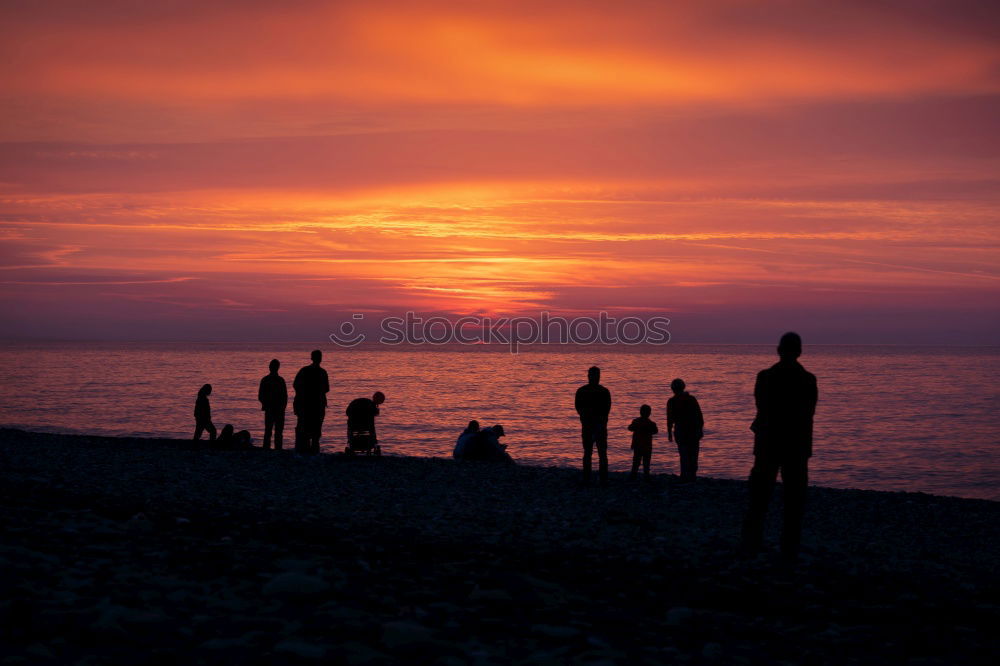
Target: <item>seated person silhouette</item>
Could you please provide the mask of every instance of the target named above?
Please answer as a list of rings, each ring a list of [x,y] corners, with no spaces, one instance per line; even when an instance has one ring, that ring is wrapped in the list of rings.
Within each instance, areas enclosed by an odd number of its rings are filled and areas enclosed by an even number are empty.
[[[453,452],[454,459],[463,459],[469,442],[473,440],[478,434],[480,430],[480,423],[476,420],[471,420],[465,430],[459,436]]]
[[[506,450],[507,446],[500,443],[499,439],[506,435],[502,425],[498,424],[487,428],[472,432],[466,432],[459,438],[460,443],[456,445],[455,458],[462,460],[471,460],[495,462],[506,462],[513,463],[513,460]],[[461,441],[464,437],[468,437],[463,444]]]
[[[346,409],[348,450],[371,451],[380,452],[378,445],[375,423],[375,418],[380,412],[379,406],[385,402],[385,396],[381,391],[376,391],[371,398],[358,398],[351,401]]]
[[[252,438],[248,430],[243,430],[236,432],[231,424],[226,424],[217,438],[214,443],[214,448],[229,450],[246,449],[252,447]]]

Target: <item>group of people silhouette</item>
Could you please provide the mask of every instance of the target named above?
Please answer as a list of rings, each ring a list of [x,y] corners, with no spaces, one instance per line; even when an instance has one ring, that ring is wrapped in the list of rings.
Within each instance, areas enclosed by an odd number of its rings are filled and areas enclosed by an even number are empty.
[[[754,461],[749,480],[749,503],[742,527],[742,552],[750,557],[761,550],[766,512],[780,472],[783,484],[784,518],[780,549],[784,556],[793,560],[798,554],[808,480],[807,463],[812,454],[813,419],[818,397],[816,378],[797,361],[802,351],[801,336],[792,332],[782,335],[777,348],[779,362],[757,374],[754,392],[757,414],[750,427],[754,435]],[[608,483],[608,423],[612,402],[610,390],[600,384],[601,370],[595,366],[588,369],[588,383],[576,390],[575,407],[581,422],[584,484],[591,481],[593,451],[598,450],[600,484]],[[311,353],[311,363],[298,371],[294,380],[295,450],[304,454],[317,454],[330,390],[327,372],[321,367],[322,351],[316,350]],[[680,461],[680,483],[694,483],[705,420],[697,399],[686,391],[686,383],[680,378],[671,381],[672,397],[666,402],[667,438],[676,444]],[[280,361],[271,360],[268,374],[261,379],[258,393],[265,424],[263,448],[282,449],[285,412],[288,400],[287,384],[278,373]],[[379,452],[374,421],[386,396],[377,391],[371,398],[356,398],[346,407],[348,451]],[[484,429],[473,419],[459,437],[453,454],[456,459],[513,462],[500,440],[505,434],[501,424]],[[213,387],[206,383],[198,392],[194,413],[196,422],[195,441],[207,430],[211,442],[228,449],[251,446],[250,433],[227,424],[217,439],[208,399]],[[639,407],[639,416],[631,422],[633,460],[630,478],[636,479],[640,465],[648,478],[657,424],[650,419],[652,408],[645,404]]]
[[[757,374],[754,392],[757,414],[750,427],[754,435],[754,461],[749,480],[749,502],[743,525],[741,544],[744,555],[753,556],[761,550],[766,513],[780,472],[783,484],[783,524],[780,552],[788,559],[796,559],[799,550],[808,480],[808,460],[811,456],[813,422],[818,396],[816,377],[804,369],[798,360],[802,352],[802,341],[798,333],[788,332],[781,337],[777,350],[779,362]],[[608,419],[611,408],[611,392],[600,384],[601,369],[595,366],[588,370],[588,383],[577,389],[575,405],[580,418],[583,449],[583,480],[588,484],[592,473],[592,457],[595,446],[598,454],[600,483],[606,484],[608,471]],[[666,410],[668,439],[676,444],[680,460],[680,482],[690,484],[696,478],[700,445],[705,421],[697,399],[685,390],[685,382],[678,378],[671,382],[672,397],[667,401]],[[631,479],[636,477],[640,463],[648,477],[653,435],[658,434],[658,427],[650,418],[652,408],[644,403],[639,409],[640,415],[630,423],[633,457]]]
[[[295,452],[302,454],[317,454],[327,407],[327,395],[330,389],[328,374],[322,366],[322,350],[314,350],[311,354],[311,363],[301,368],[293,381],[294,392],[293,413],[297,418],[295,430]],[[280,360],[272,359],[269,364],[269,373],[259,381],[258,397],[264,416],[263,449],[270,449],[273,443],[276,450],[282,450],[285,417],[288,401],[288,391],[285,379],[279,374]],[[348,445],[348,450],[378,451],[375,418],[379,413],[379,407],[385,400],[384,393],[376,391],[371,398],[356,398],[346,408]],[[211,410],[208,398],[212,391],[212,384],[206,384],[198,391],[194,413],[196,424],[194,441],[200,441],[203,431],[208,433],[210,443],[219,448],[244,448],[252,445],[249,432],[244,430],[232,436],[233,426],[227,424],[218,438],[211,417]]]
[[[472,420],[458,438],[453,453],[453,457],[458,460],[474,460],[513,463],[514,461],[506,451],[507,447],[498,440],[506,435],[503,426],[499,424],[490,427],[482,428],[477,420]]]
[[[596,446],[599,462],[599,477],[602,484],[607,483],[608,465],[608,434],[607,425],[611,407],[611,395],[609,390],[600,384],[601,369],[595,365],[588,370],[588,382],[576,391],[575,406],[580,419],[583,448],[583,474],[585,483],[590,483],[593,452]],[[704,419],[697,398],[685,391],[686,383],[678,378],[670,384],[675,395],[668,400],[666,408],[667,418],[667,434],[670,442],[676,441],[680,457],[681,481],[685,483],[693,482],[696,478],[699,444],[703,434]],[[645,476],[649,477],[653,438],[659,432],[657,424],[650,419],[652,408],[644,403],[639,409],[640,415],[629,424],[628,430],[633,432],[631,446],[633,457],[630,478],[636,478],[641,462]]]

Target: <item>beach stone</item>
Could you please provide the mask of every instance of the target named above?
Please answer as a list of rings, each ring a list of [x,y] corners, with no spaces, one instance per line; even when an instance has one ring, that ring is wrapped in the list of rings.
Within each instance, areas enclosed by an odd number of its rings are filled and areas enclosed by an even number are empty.
[[[25,649],[25,653],[33,657],[43,659],[52,659],[56,656],[48,647],[40,643],[35,643]]]
[[[209,650],[232,650],[245,649],[251,647],[258,633],[254,632],[250,632],[237,638],[216,638],[207,640],[201,643],[201,648]]]
[[[669,609],[666,615],[666,623],[670,626],[678,626],[686,623],[692,620],[694,616],[692,609],[685,607],[676,607]]]
[[[91,624],[91,629],[93,633],[104,638],[114,640],[119,640],[125,638],[126,633],[117,620],[116,614],[105,611],[98,616],[97,620]]]
[[[500,602],[509,602],[513,601],[513,597],[507,591],[500,589],[488,589],[484,590],[476,588],[469,594],[469,599],[473,601]]]
[[[567,626],[561,626],[542,624],[536,624],[531,627],[532,633],[540,634],[550,638],[565,640],[575,638],[581,635],[581,630],[575,627]]]
[[[705,659],[712,660],[722,659],[724,652],[723,646],[720,643],[714,642],[709,642],[704,645],[702,649],[702,655]]]
[[[320,645],[294,640],[285,640],[275,645],[274,650],[278,653],[288,654],[305,659],[323,659],[327,652],[326,646]]]
[[[338,652],[343,658],[346,663],[352,666],[368,666],[376,664],[390,663],[390,659],[388,655],[373,648],[358,642],[352,641],[338,646]]]
[[[301,572],[299,573],[310,571],[314,566],[314,562],[308,560],[293,558],[284,558],[279,560],[275,563],[278,568],[288,571]]]
[[[275,576],[263,586],[264,596],[287,599],[305,599],[321,595],[330,589],[329,584],[317,577],[295,572],[285,572]]]
[[[397,649],[431,642],[433,638],[432,630],[420,624],[404,621],[395,621],[384,624],[382,628],[382,644],[391,649]]]
[[[137,513],[126,522],[126,531],[133,533],[148,533],[153,531],[153,525],[145,515],[144,513]]]

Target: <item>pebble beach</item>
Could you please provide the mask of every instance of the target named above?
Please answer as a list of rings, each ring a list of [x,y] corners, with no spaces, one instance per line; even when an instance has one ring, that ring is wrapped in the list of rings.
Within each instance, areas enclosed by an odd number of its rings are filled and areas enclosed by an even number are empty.
[[[215,664],[325,663],[342,664],[803,664],[996,664],[1000,621],[1000,502],[916,494],[811,487],[800,561],[789,567],[776,554],[781,502],[780,486],[772,503],[767,535],[771,550],[750,561],[737,557],[738,534],[747,496],[745,482],[705,478],[686,486],[669,474],[634,483],[614,472],[607,487],[581,486],[577,470],[406,457],[297,456],[292,451],[216,451],[186,441],[55,435],[0,429],[0,664]]]

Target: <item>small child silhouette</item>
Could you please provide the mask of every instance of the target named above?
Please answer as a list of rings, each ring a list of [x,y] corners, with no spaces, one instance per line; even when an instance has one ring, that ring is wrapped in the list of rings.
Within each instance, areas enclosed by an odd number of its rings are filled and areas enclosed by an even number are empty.
[[[644,476],[648,478],[652,448],[653,435],[657,434],[658,430],[656,423],[650,420],[651,407],[645,404],[640,407],[640,416],[632,421],[628,427],[629,431],[633,432],[631,448],[633,452],[632,468],[630,478],[636,478],[640,462],[642,462],[644,470]]]

